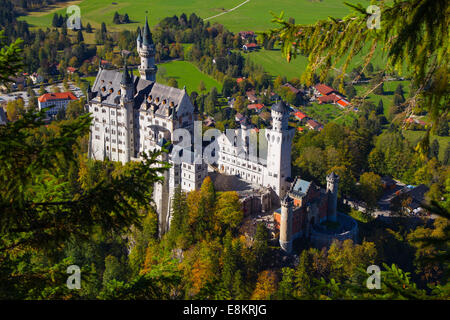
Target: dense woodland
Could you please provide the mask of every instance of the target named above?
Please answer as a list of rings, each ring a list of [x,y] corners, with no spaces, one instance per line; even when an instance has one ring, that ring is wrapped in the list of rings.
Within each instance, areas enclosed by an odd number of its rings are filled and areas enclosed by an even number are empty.
[[[449,256],[450,204],[449,147],[423,140],[414,146],[403,137],[401,123],[395,119],[405,112],[407,99],[401,87],[395,90],[396,98],[386,118],[382,105],[363,101],[357,119],[350,125],[328,123],[321,132],[298,133],[294,139],[292,163],[294,174],[324,185],[326,174],[334,170],[340,177],[339,209],[358,219],[361,242],[336,242],[327,249],[310,248],[307,243],[295,243],[297,259],[284,263],[277,243],[271,240],[267,229],[259,223],[254,234],[245,234],[243,212],[236,192],[216,192],[210,179],[206,177],[201,189],[187,194],[177,189],[174,197],[171,227],[167,234],[159,234],[157,216],[152,205],[151,186],[160,180],[157,173],[169,167],[157,161],[158,153],[149,154],[145,162],[123,164],[86,159],[90,118],[85,112],[83,100],[72,102],[49,126],[41,122],[42,115],[26,109],[19,100],[8,106],[9,124],[0,127],[0,275],[0,299],[354,299],[440,299],[449,297],[448,271]],[[279,77],[273,80],[258,67],[250,64],[236,49],[241,46],[240,40],[221,26],[206,24],[194,14],[166,18],[152,32],[157,48],[158,60],[182,58],[193,62],[203,71],[224,83],[223,92],[199,90],[190,95],[199,111],[215,116],[221,126],[234,126],[234,113],[226,114],[218,108],[219,95],[236,97],[238,110],[245,110],[244,94],[250,88],[274,90],[289,100],[288,94],[281,86],[286,80]],[[119,55],[113,53],[115,44],[131,53],[129,63],[138,63],[135,42],[137,31],[109,35],[105,26],[95,31],[97,43],[105,45],[101,49],[85,44],[81,38],[87,30],[85,26],[76,40],[71,39],[57,17],[53,29],[29,32],[26,24],[15,20],[16,14],[9,1],[1,0],[0,12],[4,36],[0,53],[0,81],[6,82],[21,69],[51,74],[51,63],[80,68],[84,74],[95,73],[96,64],[84,62],[96,54],[118,66],[123,63]],[[400,203],[391,222],[371,217],[382,191],[381,178],[384,174],[410,184],[425,184],[431,188],[427,196],[428,210],[440,216],[434,220],[406,217]],[[368,290],[365,285],[367,265],[382,266],[382,290]],[[82,267],[82,285],[80,291],[66,288],[67,267],[73,263]],[[364,199],[369,209],[367,213],[356,212],[342,204],[342,198]],[[376,81],[382,71],[366,67],[364,77],[372,78],[377,95],[384,93]],[[448,135],[448,121],[437,121],[433,129],[439,135]],[[290,83],[301,89],[304,83],[302,79],[290,79]],[[352,85],[344,79],[345,93],[352,96]],[[446,148],[444,160],[438,160],[439,148]],[[432,112],[424,102],[417,112]],[[337,80],[327,75],[322,79],[331,85]],[[236,84],[235,77],[247,77],[246,81]],[[21,1],[28,6],[41,1]],[[193,44],[184,50],[182,43]],[[361,69],[351,71],[361,75]]]

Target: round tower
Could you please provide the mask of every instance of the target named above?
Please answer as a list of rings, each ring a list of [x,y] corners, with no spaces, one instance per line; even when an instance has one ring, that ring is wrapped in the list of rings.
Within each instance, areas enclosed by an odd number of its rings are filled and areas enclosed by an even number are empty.
[[[338,192],[338,188],[339,176],[337,175],[333,172],[332,172],[326,177],[327,183],[328,205],[328,220],[335,222],[336,220],[337,202]]]
[[[140,76],[144,79],[151,81],[155,81],[156,79],[157,66],[155,64],[155,46],[153,42],[152,35],[148,24],[147,17],[146,18],[142,36],[140,32],[138,32],[137,43],[137,50],[141,59],[141,63],[139,69]]]
[[[279,240],[282,250],[289,254],[292,252],[292,231],[293,209],[293,199],[288,195],[281,200],[281,208],[280,231],[280,235]]]
[[[281,132],[281,131],[289,129],[288,128],[288,123],[290,112],[290,110],[283,100],[280,100],[274,104],[271,109],[272,122],[272,126],[273,130]]]
[[[280,198],[284,197],[288,190],[290,185],[287,179],[291,177],[291,158],[292,142],[295,132],[295,128],[289,127],[288,122],[290,114],[290,108],[281,100],[280,100],[271,107],[272,122],[272,128],[265,131],[268,145],[267,148],[267,166],[264,175],[264,185],[269,186],[275,191]]]

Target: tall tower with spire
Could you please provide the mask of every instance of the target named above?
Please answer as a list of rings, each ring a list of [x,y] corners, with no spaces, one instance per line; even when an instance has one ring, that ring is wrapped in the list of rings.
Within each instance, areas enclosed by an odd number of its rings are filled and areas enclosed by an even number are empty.
[[[280,100],[271,107],[272,124],[272,129],[266,129],[266,136],[268,145],[267,150],[267,166],[264,178],[264,185],[269,186],[275,191],[280,198],[283,198],[288,190],[290,185],[288,181],[291,175],[291,152],[292,142],[295,132],[295,128],[289,127],[288,123],[290,112],[289,108],[284,101]]]
[[[119,155],[120,160],[124,163],[130,161],[130,157],[134,155],[133,131],[134,123],[133,125],[134,116],[133,118],[134,94],[134,87],[132,77],[129,73],[127,65],[125,59],[125,64],[120,85],[120,105],[123,110],[124,120],[122,124],[125,128],[124,135],[125,137],[123,143],[125,146],[123,150],[123,154]]]
[[[137,39],[137,50],[140,56],[141,60],[139,71],[141,78],[152,81],[156,81],[156,77],[157,67],[155,64],[155,46],[153,42],[152,35],[148,23],[146,16],[145,25],[141,36],[141,31],[139,31]]]

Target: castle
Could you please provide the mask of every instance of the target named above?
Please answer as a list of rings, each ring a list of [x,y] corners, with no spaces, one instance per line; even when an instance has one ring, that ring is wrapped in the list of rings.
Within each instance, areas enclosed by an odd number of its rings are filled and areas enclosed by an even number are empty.
[[[199,189],[209,171],[215,170],[227,175],[234,175],[249,183],[266,189],[278,198],[282,198],[290,188],[291,164],[291,149],[295,128],[287,126],[291,109],[281,100],[272,106],[272,127],[263,131],[264,136],[259,138],[267,141],[267,156],[255,156],[252,147],[252,125],[244,121],[238,129],[231,129],[224,133],[219,132],[208,137],[209,144],[205,145],[202,137],[201,126],[194,120],[194,108],[186,90],[167,86],[156,82],[155,48],[147,19],[144,28],[137,38],[137,50],[140,56],[139,78],[130,73],[126,64],[122,70],[110,70],[100,67],[94,83],[87,95],[87,107],[93,118],[91,129],[89,148],[89,157],[98,160],[108,159],[125,163],[131,161],[140,161],[144,152],[161,149],[166,143],[170,141],[172,152],[163,154],[160,159],[168,162],[173,166],[164,173],[164,184],[154,184],[154,199],[159,217],[160,229],[163,233],[169,228],[172,196],[177,185],[185,192]]]
[[[280,246],[285,253],[291,253],[293,249],[293,241],[298,238],[302,237],[311,241],[311,244],[319,248],[330,245],[335,239],[341,240],[350,239],[357,241],[358,230],[356,222],[350,217],[337,212],[337,202],[339,177],[332,171],[327,177],[327,186],[325,190],[311,182],[303,180],[298,177],[294,181],[290,190],[281,201],[281,207],[274,212],[274,219],[280,234],[279,238]]]

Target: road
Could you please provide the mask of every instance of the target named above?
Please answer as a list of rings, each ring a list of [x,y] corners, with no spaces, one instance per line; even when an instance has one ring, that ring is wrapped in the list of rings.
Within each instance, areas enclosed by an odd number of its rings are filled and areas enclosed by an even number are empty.
[[[243,2],[235,7],[231,9],[227,10],[226,11],[216,15],[203,19],[204,21],[218,17],[225,14],[233,11],[250,1],[251,0],[247,0]]]

